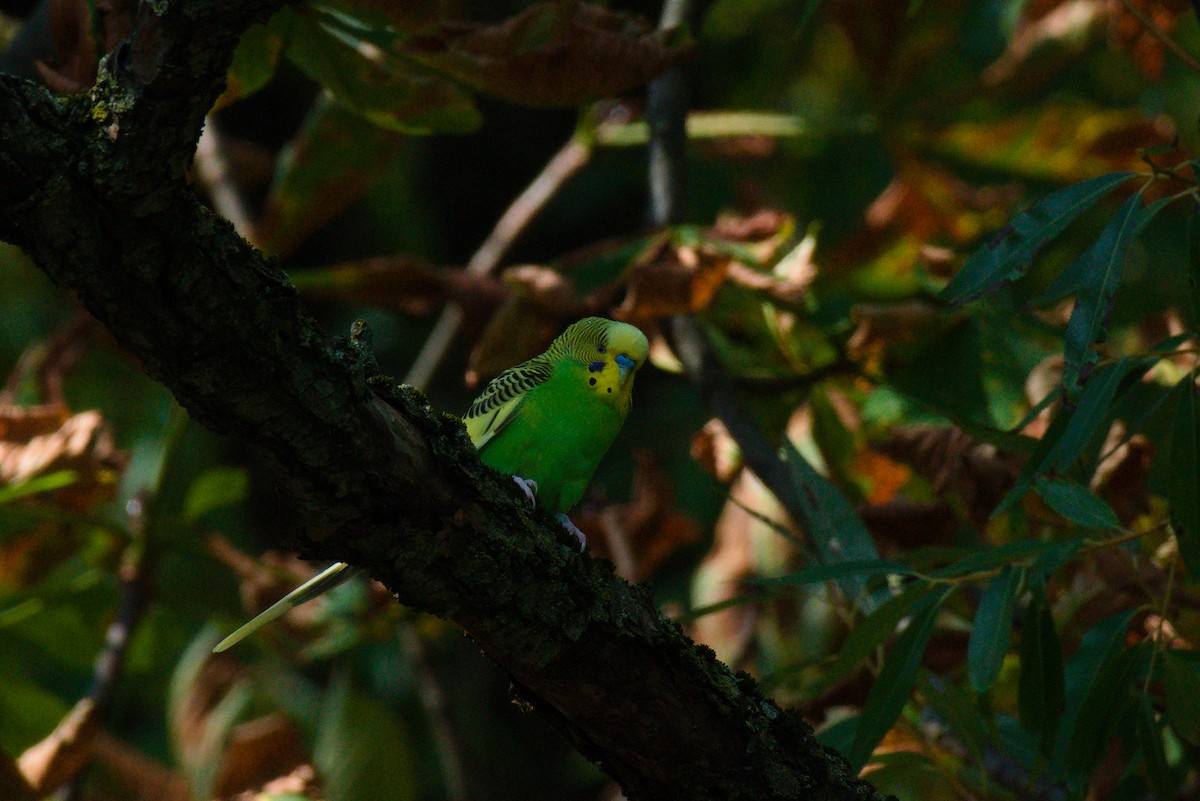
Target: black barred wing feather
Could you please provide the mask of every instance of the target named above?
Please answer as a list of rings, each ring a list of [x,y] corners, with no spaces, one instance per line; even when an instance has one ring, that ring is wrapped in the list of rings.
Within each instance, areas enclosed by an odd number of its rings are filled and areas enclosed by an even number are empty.
[[[463,419],[469,435],[477,449],[481,449],[513,419],[529,391],[549,379],[554,368],[544,354],[504,371],[490,382],[472,404]]]

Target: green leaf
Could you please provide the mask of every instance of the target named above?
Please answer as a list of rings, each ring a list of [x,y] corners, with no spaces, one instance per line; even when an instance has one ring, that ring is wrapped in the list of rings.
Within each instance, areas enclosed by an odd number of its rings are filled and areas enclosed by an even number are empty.
[[[982,714],[976,698],[971,692],[962,687],[949,683],[945,679],[926,670],[921,670],[921,692],[929,706],[961,740],[970,750],[973,756],[981,760],[986,747],[990,744],[989,728],[990,724],[988,717]]]
[[[259,233],[260,244],[274,253],[285,255],[292,252],[310,236],[360,198],[374,183],[386,166],[400,151],[405,138],[393,131],[365,124],[361,115],[343,105],[319,100],[307,116],[297,136],[281,156],[268,197]]]
[[[1065,699],[1063,659],[1061,645],[1043,587],[1039,582],[1034,590],[1025,618],[1019,649],[1020,671],[1018,690],[1018,707],[1021,726],[1041,741],[1044,750],[1053,743],[1058,722],[1062,715]]]
[[[943,297],[951,303],[965,303],[1004,283],[1013,281],[1024,275],[1040,248],[1063,231],[1078,216],[1105,197],[1118,185],[1133,177],[1134,173],[1112,173],[1064,188],[1044,198],[1025,211],[1015,216],[997,237],[974,252],[943,292]]]
[[[1047,470],[1064,471],[1072,465],[1087,445],[1100,431],[1108,417],[1113,401],[1122,383],[1131,370],[1140,364],[1139,360],[1123,359],[1097,371],[1085,389],[1062,435],[1046,458],[1044,466]]]
[[[1054,511],[1071,521],[1085,528],[1100,529],[1119,528],[1119,520],[1109,504],[1095,494],[1088,488],[1066,479],[1053,479],[1039,476],[1035,484],[1038,493]]]
[[[1114,296],[1118,288],[1129,247],[1144,228],[1172,199],[1165,198],[1147,207],[1143,206],[1139,192],[1131,196],[1124,202],[1093,245],[1071,269],[1079,270],[1077,298],[1067,326],[1065,337],[1063,384],[1070,396],[1075,396],[1094,368],[1099,358],[1092,346],[1104,335]]]
[[[412,754],[407,735],[390,711],[378,700],[354,690],[346,674],[338,674],[331,683],[323,704],[313,752],[314,763],[323,779],[325,796],[330,801],[412,801],[416,796]]]
[[[856,771],[862,768],[875,748],[900,715],[914,688],[923,653],[934,628],[941,605],[951,590],[949,586],[939,586],[924,595],[916,606],[908,625],[889,652],[867,698],[852,746],[844,755]]]
[[[19,483],[0,487],[0,506],[21,498],[53,491],[70,485],[79,479],[76,472],[71,470],[61,470],[49,474],[33,477]]]
[[[295,11],[296,20],[286,54],[290,60],[338,101],[375,125],[394,131],[413,134],[446,133],[465,133],[475,130],[481,123],[481,117],[470,95],[448,80],[422,73],[412,73],[406,65],[386,56],[383,50],[373,43],[357,39],[345,28],[334,29],[327,25],[320,14],[302,8]]]
[[[1151,785],[1160,801],[1169,801],[1177,797],[1176,790],[1164,749],[1162,728],[1149,698],[1144,694],[1139,697],[1135,732],[1138,745],[1144,760],[1144,765]]]
[[[971,686],[977,693],[984,693],[991,687],[998,675],[1011,640],[1012,615],[1017,595],[1023,580],[1024,571],[1009,565],[984,589],[973,623],[968,646],[968,675]]]
[[[873,561],[879,558],[873,539],[853,507],[835,485],[815,470],[790,442],[785,440],[781,448],[781,458],[788,468],[797,491],[797,501],[808,517],[807,535],[826,564]],[[839,585],[848,598],[858,601],[865,601],[866,583],[856,576],[846,576],[839,581]],[[881,601],[881,597],[873,597],[868,601],[868,607]]]
[[[1035,557],[1039,557],[1051,550],[1059,547],[1062,543],[1046,542],[1035,540],[1021,540],[981,549],[947,566],[934,571],[934,575],[940,577],[960,577],[1007,566],[1026,563]]]
[[[1065,409],[1056,415],[1014,485],[1000,502],[992,515],[997,515],[1007,510],[1031,489],[1037,476],[1042,474],[1063,472],[1070,468],[1089,443],[1099,434],[1110,414],[1114,400],[1126,376],[1137,367],[1145,363],[1141,359],[1121,359],[1116,363],[1100,368],[1086,386],[1073,412]]]
[[[747,583],[762,585],[789,585],[800,586],[816,584],[848,577],[860,577],[864,578],[899,575],[911,576],[916,572],[909,566],[902,563],[886,560],[875,559],[871,560],[856,560],[827,564],[811,564],[796,572],[777,577],[768,578],[748,579]]]
[[[189,523],[194,523],[210,511],[240,503],[246,496],[248,477],[244,470],[236,468],[219,467],[208,470],[197,478],[190,486],[184,504],[183,519]]]
[[[268,83],[275,73],[285,43],[290,34],[295,18],[290,9],[284,8],[265,23],[253,25],[244,32],[234,52],[233,59],[226,78],[227,88],[221,101],[226,104],[233,99],[245,98],[256,92]]]
[[[1197,388],[1194,373],[1190,373],[1171,390],[1170,406],[1173,419],[1169,457],[1169,481],[1167,490],[1172,525],[1181,555],[1190,575],[1194,577],[1200,576],[1200,392]]]
[[[1130,701],[1125,674],[1132,663],[1129,651],[1124,649],[1125,635],[1134,612],[1127,611],[1106,618],[1095,625],[1085,634],[1065,673],[1066,685],[1066,706],[1056,745],[1056,763],[1062,766],[1068,777],[1080,781],[1093,767],[1110,735],[1111,724],[1122,714]]]
[[[1180,738],[1195,746],[1200,746],[1200,653],[1168,650],[1161,653],[1161,668],[1165,687],[1167,719]]]
[[[1029,569],[1031,574],[1043,577],[1051,574],[1073,557],[1084,544],[1084,540],[1080,538],[1073,538],[1056,543],[1044,553],[1033,561]]]
[[[910,611],[931,589],[926,583],[913,583],[896,596],[889,599],[857,623],[839,649],[837,657],[825,672],[819,689],[823,691],[851,673],[855,669],[891,636],[900,622]]]
[[[1200,209],[1195,209],[1189,217],[1187,233],[1189,244],[1189,277],[1188,277],[1191,318],[1193,328],[1200,329]]]

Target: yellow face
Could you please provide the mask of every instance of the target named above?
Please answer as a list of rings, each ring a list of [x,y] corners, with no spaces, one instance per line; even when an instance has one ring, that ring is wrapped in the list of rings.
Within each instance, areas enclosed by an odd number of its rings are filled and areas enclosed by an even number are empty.
[[[599,396],[623,409],[627,409],[630,403],[634,376],[647,359],[649,347],[647,338],[639,329],[631,325],[613,322],[606,330],[603,343],[596,345],[593,353],[587,356],[586,365],[588,386]]]

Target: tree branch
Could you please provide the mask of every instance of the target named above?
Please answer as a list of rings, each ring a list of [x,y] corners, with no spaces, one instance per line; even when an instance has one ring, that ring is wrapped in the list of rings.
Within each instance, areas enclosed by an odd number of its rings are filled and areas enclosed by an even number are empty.
[[[78,293],[83,302],[199,422],[258,448],[277,469],[280,489],[305,523],[295,543],[304,554],[360,564],[413,608],[454,619],[510,677],[522,694],[586,755],[596,760],[635,799],[868,799],[876,796],[838,756],[820,746],[805,723],[758,694],[750,677],[735,674],[658,613],[647,594],[612,575],[610,568],[575,552],[572,539],[544,513],[534,516],[514,486],[483,467],[457,419],[434,411],[419,393],[370,374],[370,355],[339,337],[329,341],[303,313],[290,281],[199,202],[183,180],[205,113],[218,94],[237,37],[246,26],[272,12],[280,2],[170,2],[143,3],[133,37],[105,58],[92,94],[62,100],[23,80],[0,78],[0,236],[20,245],[55,282]]]

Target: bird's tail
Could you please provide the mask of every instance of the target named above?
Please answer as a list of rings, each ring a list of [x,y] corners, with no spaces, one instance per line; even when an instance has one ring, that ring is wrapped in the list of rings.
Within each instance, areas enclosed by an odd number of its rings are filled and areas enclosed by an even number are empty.
[[[265,625],[277,619],[293,608],[313,599],[348,580],[361,572],[358,568],[354,568],[346,563],[336,563],[294,589],[274,604],[243,625],[219,643],[213,650],[215,654],[224,651],[252,634]]]

